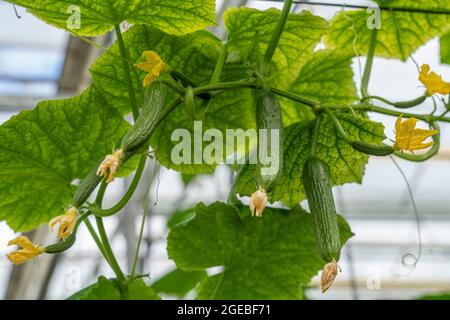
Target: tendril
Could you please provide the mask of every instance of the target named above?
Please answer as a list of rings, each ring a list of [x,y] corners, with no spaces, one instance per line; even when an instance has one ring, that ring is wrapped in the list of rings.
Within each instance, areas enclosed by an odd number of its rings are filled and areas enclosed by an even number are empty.
[[[410,270],[404,274],[397,274],[397,276],[406,276],[412,273],[415,269],[422,256],[422,233],[420,223],[420,218],[419,214],[414,198],[411,186],[404,172],[396,161],[393,156],[390,156],[391,160],[399,171],[406,185],[408,193],[414,213],[417,231],[418,241],[418,249],[417,256],[412,253],[407,253],[403,255],[401,259],[401,263],[404,268]],[[407,262],[409,258],[413,258],[411,262]]]
[[[16,17],[19,19],[23,18],[19,15],[19,14],[17,9],[15,5],[13,3],[13,7]]]

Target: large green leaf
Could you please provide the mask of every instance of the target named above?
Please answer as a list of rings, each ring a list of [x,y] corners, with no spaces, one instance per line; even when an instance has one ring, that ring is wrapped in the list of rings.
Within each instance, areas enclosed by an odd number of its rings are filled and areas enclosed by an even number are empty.
[[[293,206],[304,199],[304,190],[301,178],[304,164],[310,155],[310,143],[312,139],[312,121],[298,122],[284,129],[283,136],[284,166],[280,180],[268,196],[271,202],[279,200],[289,206]],[[316,155],[329,166],[332,183],[336,185],[352,182],[361,183],[368,158],[368,156],[355,150],[339,137],[334,126],[329,118],[325,116],[320,125]],[[377,144],[384,140],[384,126],[380,123],[375,122],[363,117],[345,113],[336,115],[351,139]],[[256,170],[255,165],[247,165],[242,168],[235,191],[241,195],[251,195],[256,189]]]
[[[169,235],[168,246],[168,254],[176,263],[178,267],[187,270],[201,270],[212,267],[223,266],[222,271],[203,280],[200,285],[198,298],[203,299],[302,299],[302,287],[306,286],[317,272],[322,269],[324,263],[318,255],[313,234],[311,216],[299,207],[289,210],[265,208],[263,219],[257,219],[247,216],[241,220],[238,210],[249,211],[248,207],[241,206],[235,207],[217,202],[209,206],[198,204],[195,209],[196,217],[173,228]],[[340,233],[342,244],[351,236],[351,232],[344,220],[340,218]]]
[[[0,189],[2,194],[0,202],[0,220],[4,220],[16,231],[28,231],[48,221],[53,217],[63,212],[63,207],[70,205],[72,190],[71,184],[73,180],[83,178],[98,161],[111,151],[112,144],[120,139],[130,126],[115,109],[110,108],[103,98],[92,89],[88,89],[82,95],[68,99],[41,102],[34,110],[24,111],[3,124],[0,129]]]
[[[434,37],[445,34],[450,28],[450,15],[446,14],[408,12],[383,10],[381,13],[381,27],[378,31],[375,55],[391,58],[397,58],[405,60],[421,46]],[[325,41],[328,47],[346,49],[352,52],[356,50],[358,54],[363,55],[367,54],[370,41],[371,31],[367,26],[367,22],[373,13],[365,10],[359,10],[355,11],[342,11],[336,15],[331,24],[331,32],[326,37]],[[378,0],[377,2],[384,7],[419,9],[450,10],[449,2],[445,0],[420,0],[416,1],[402,0]]]
[[[123,0],[115,1],[93,0],[72,0],[68,1],[54,0],[6,0],[12,3],[27,8],[29,12],[48,23],[60,28],[68,30],[76,34],[87,36],[96,36],[111,30],[116,25],[120,25],[123,21],[132,24],[144,24],[153,26],[173,34],[183,34],[195,31],[216,23],[215,12],[215,0]],[[75,19],[79,13],[79,26],[76,25]]]
[[[200,31],[184,36],[177,36],[169,35],[154,28],[143,26],[135,26],[125,33],[124,40],[129,49],[129,54],[133,62],[140,61],[143,50],[155,50],[167,64],[184,74],[199,84],[207,84],[211,78],[220,49],[221,42],[210,33],[205,31]],[[253,95],[249,89],[230,92],[222,92],[215,95],[211,100],[208,112],[203,120],[202,126],[203,132],[211,128],[218,129],[225,134],[225,129],[238,128],[247,129],[255,126]],[[193,138],[194,121],[187,117],[183,104],[165,120],[152,138],[152,146],[156,151],[156,155],[164,166],[188,173],[204,173],[213,171],[217,164],[177,164],[173,162],[171,154],[174,146],[179,142],[171,140],[172,132],[177,129],[187,129]],[[128,93],[124,82],[122,64],[115,56],[119,54],[118,45],[113,45],[109,51],[96,61],[91,69],[94,87],[99,87],[108,95],[110,102],[124,114],[129,112]],[[246,76],[246,71],[241,63],[228,63],[225,67],[223,72],[222,81],[238,80]],[[141,104],[143,100],[142,81],[146,73],[133,68],[132,73],[135,89],[138,94],[138,100]],[[173,94],[169,94],[168,101]]]
[[[68,300],[121,300],[122,296],[116,279],[108,279],[102,276],[101,275],[96,283],[83,289],[69,297]],[[132,300],[158,300],[160,299],[151,287],[146,285],[142,279],[139,279],[128,282],[128,298]]]
[[[162,277],[156,281],[152,284],[152,288],[158,293],[163,293],[182,298],[183,297],[197,286],[198,283],[207,276],[207,272],[203,270],[197,271],[187,272],[180,269],[175,269]]]
[[[350,104],[356,101],[358,97],[355,84],[353,80],[353,72],[351,66],[352,55],[342,51],[330,50],[321,50],[314,53],[313,55],[302,68],[297,77],[288,90],[299,95],[322,103],[327,103]],[[314,114],[310,107],[298,103],[291,100],[282,99],[283,113],[283,125],[287,126],[296,122],[314,119]]]
[[[288,88],[290,84],[297,76],[300,69],[313,52],[314,49],[320,39],[328,30],[328,24],[326,20],[314,15],[307,11],[304,11],[298,14],[290,14],[272,60],[271,72],[272,78],[270,83],[280,88]],[[275,9],[271,9],[264,11],[247,8],[232,8],[225,11],[224,20],[228,33],[228,44],[231,52],[237,51],[244,60],[254,53],[248,51],[253,50],[255,38],[258,40],[259,56],[263,55],[271,38],[280,16],[280,11]]]

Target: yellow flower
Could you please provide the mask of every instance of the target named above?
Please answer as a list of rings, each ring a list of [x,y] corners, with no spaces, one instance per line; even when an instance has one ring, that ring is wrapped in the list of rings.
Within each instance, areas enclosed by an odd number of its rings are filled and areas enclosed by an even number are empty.
[[[112,181],[117,173],[118,169],[120,165],[121,158],[123,154],[123,150],[121,149],[117,149],[113,154],[107,155],[100,165],[96,173],[98,177],[99,176],[103,176],[107,181],[109,183]]]
[[[55,225],[59,223],[58,236],[61,239],[65,240],[72,232],[74,227],[77,220],[77,210],[75,207],[71,207],[64,215],[61,215],[54,218],[49,222],[49,228],[50,228],[52,232]]]
[[[261,217],[267,203],[267,195],[264,189],[260,188],[252,194],[250,202],[250,208],[252,216]]]
[[[410,118],[406,120],[402,121],[402,117],[400,115],[397,120],[395,125],[396,131],[396,141],[393,147],[398,150],[412,151],[424,149],[429,147],[433,145],[432,141],[425,143],[423,141],[428,138],[438,133],[438,130],[417,129],[415,128],[418,120],[414,118]]]
[[[322,293],[324,293],[330,288],[334,281],[336,277],[338,272],[340,271],[340,268],[334,259],[332,262],[326,264],[323,269],[321,277],[321,285]]]
[[[28,237],[24,236],[20,236],[8,242],[8,246],[15,245],[19,246],[20,249],[9,254],[7,254],[7,258],[14,264],[20,264],[25,262],[43,253],[44,249],[40,246],[36,246],[32,243]]]
[[[450,93],[450,83],[444,81],[441,76],[432,71],[430,74],[430,66],[427,64],[422,64],[419,79],[425,86],[427,90],[426,95],[430,96],[436,93],[443,94],[441,95],[446,95]]]
[[[161,72],[165,71],[167,68],[166,64],[165,64],[157,53],[153,51],[144,51],[143,56],[147,60],[141,63],[135,64],[136,67],[148,73],[147,74],[143,82],[144,86],[150,85],[155,79],[159,77]]]

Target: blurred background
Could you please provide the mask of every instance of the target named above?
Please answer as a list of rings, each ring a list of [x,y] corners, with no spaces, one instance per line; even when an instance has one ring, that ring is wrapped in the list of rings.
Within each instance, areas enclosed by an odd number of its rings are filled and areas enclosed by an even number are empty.
[[[450,135],[448,126],[442,125],[442,146],[439,155],[425,163],[412,163],[396,160],[410,182],[419,213],[419,222],[415,217],[405,182],[390,158],[370,159],[362,185],[354,184],[334,188],[338,210],[347,218],[355,235],[345,247],[340,264],[343,270],[326,296],[319,293],[317,276],[305,293],[309,299],[414,299],[430,293],[450,292]],[[34,108],[38,101],[76,95],[89,85],[88,67],[101,53],[98,49],[38,20],[21,8],[17,8],[18,18],[12,5],[0,1],[0,123],[22,110]],[[194,297],[188,280],[182,290],[170,290],[170,282],[180,283],[177,272],[163,282],[157,280],[175,269],[174,263],[168,259],[165,248],[169,222],[183,215],[183,211],[202,201],[206,203],[226,199],[233,176],[228,168],[220,166],[213,175],[186,176],[160,167],[156,162],[148,162],[145,175],[138,191],[120,215],[105,219],[106,226],[119,261],[126,271],[131,266],[145,200],[149,203],[138,267],[141,273],[150,273],[150,281],[165,290],[160,294],[166,298]],[[5,256],[7,242],[16,235],[5,223],[0,223],[0,299],[63,299],[82,288],[94,282],[99,275],[114,276],[103,260],[85,227],[79,230],[76,245],[67,253],[56,256],[41,256],[36,264],[32,262],[13,268]],[[418,70],[411,59],[406,62],[376,58],[370,88],[371,94],[380,94],[395,101],[414,98],[424,93],[418,81]],[[427,63],[446,80],[450,80],[450,66],[439,64],[439,39],[435,38],[412,55],[419,64]],[[272,7],[282,8],[282,1],[217,0],[217,13],[220,17],[227,7],[246,6],[261,9]],[[295,11],[307,10],[329,19],[337,12],[349,8],[296,4]],[[128,186],[130,179],[116,179],[105,200],[106,207],[114,204]],[[35,243],[47,243],[52,240],[45,225],[31,235]],[[385,123],[387,137],[393,138],[393,118],[370,114],[371,118]],[[359,84],[364,58],[354,58],[354,80]],[[106,47],[115,40],[112,34],[92,39]],[[220,24],[213,32],[222,39],[226,33]],[[349,1],[345,4],[370,5],[370,1]],[[418,224],[421,232],[421,252],[419,245]],[[426,112],[432,105],[422,105],[422,111]],[[419,254],[420,259],[414,269],[412,265]],[[203,275],[188,275],[187,280]]]

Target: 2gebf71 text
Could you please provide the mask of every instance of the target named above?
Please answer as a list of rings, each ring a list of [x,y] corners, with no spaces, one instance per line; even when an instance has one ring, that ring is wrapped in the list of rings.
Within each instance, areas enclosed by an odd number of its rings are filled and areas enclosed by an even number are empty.
[[[191,315],[202,316],[205,318],[221,316],[234,315],[246,315],[250,316],[265,315],[270,315],[271,313],[270,304],[221,304],[206,306],[190,306],[187,304],[185,304],[177,307],[177,315]]]

